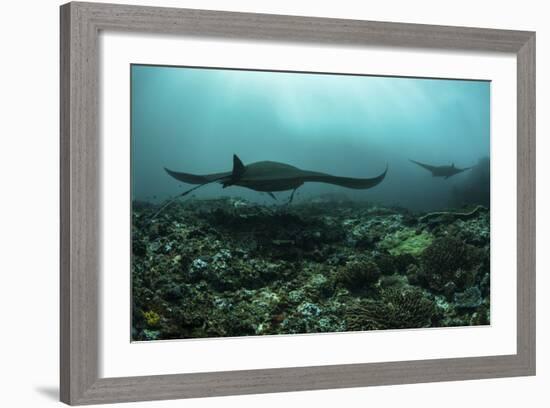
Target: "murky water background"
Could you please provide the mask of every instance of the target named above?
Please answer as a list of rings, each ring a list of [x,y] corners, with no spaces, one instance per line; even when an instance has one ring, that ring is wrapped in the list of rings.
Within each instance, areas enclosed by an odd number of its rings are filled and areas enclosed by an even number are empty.
[[[160,202],[191,187],[168,176],[162,168],[202,174],[232,170],[232,154],[237,154],[245,164],[264,160],[279,161],[305,169],[352,177],[373,177],[381,173],[388,162],[389,170],[385,180],[373,189],[360,191],[319,183],[308,183],[299,189],[295,197],[296,203],[326,193],[344,195],[352,199],[373,201],[385,205],[396,205],[415,210],[427,210],[461,206],[464,202],[488,204],[488,160],[490,149],[490,83],[485,81],[450,80],[264,72],[133,65],[132,70],[132,176],[133,200]],[[213,183],[194,192],[196,198],[236,196],[257,202],[274,204],[268,195],[238,187],[225,188]],[[411,163],[408,159],[439,165],[473,166],[485,157],[482,166],[446,180],[432,177],[429,172]],[[284,203],[290,191],[275,194]]]

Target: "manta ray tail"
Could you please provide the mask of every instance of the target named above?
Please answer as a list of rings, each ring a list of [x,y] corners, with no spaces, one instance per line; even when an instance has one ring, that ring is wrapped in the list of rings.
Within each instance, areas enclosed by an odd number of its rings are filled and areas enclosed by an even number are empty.
[[[221,180],[228,177],[228,173],[220,173],[208,175],[194,175],[192,174],[175,172],[165,168],[166,172],[173,177],[181,181],[191,184],[198,184],[198,185],[175,196],[167,200],[161,207],[149,220],[150,221],[154,220],[161,212],[178,199],[185,196],[190,193],[199,188],[207,184]]]

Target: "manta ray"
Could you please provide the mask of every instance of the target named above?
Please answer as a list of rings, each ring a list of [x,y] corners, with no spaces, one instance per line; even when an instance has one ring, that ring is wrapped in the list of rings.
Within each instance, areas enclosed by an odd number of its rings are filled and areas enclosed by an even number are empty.
[[[373,178],[357,178],[333,176],[325,173],[300,169],[288,164],[271,161],[262,161],[244,165],[237,155],[233,155],[233,167],[231,171],[202,175],[174,171],[166,168],[163,169],[172,177],[180,181],[190,184],[198,185],[168,200],[151,218],[153,219],[168,206],[176,200],[207,184],[218,182],[225,188],[232,186],[241,186],[255,191],[268,193],[272,198],[276,199],[273,193],[281,191],[292,191],[287,204],[292,202],[296,190],[306,182],[317,182],[331,184],[353,189],[369,189],[381,183],[385,177],[388,169],[387,164],[383,173]]]
[[[237,155],[233,155],[233,167],[232,171],[202,175],[178,172],[165,168],[166,172],[175,179],[190,184],[198,184],[198,186],[181,194],[182,196],[204,185],[214,182],[222,184],[223,188],[234,186],[241,186],[255,191],[268,193],[272,198],[276,199],[273,193],[283,191],[292,191],[288,203],[292,202],[296,190],[306,182],[317,182],[331,184],[353,189],[369,189],[379,184],[385,177],[388,167],[379,175],[373,178],[355,178],[334,176],[325,173],[300,169],[288,164],[271,161],[260,161],[244,165]]]
[[[384,179],[388,169],[387,165],[383,173],[373,178],[361,178],[339,177],[320,172],[304,170],[287,164],[271,161],[262,161],[244,165],[237,155],[233,155],[233,167],[232,171],[202,175],[174,171],[164,168],[169,175],[178,180],[190,184],[198,185],[168,200],[149,220],[152,220],[174,201],[209,183],[218,182],[225,188],[231,186],[241,186],[255,191],[268,193],[275,200],[273,192],[293,190],[287,204],[292,202],[296,190],[306,182],[318,182],[331,184],[353,189],[368,189],[377,185]]]
[[[448,165],[440,166],[433,166],[409,159],[413,163],[417,164],[417,165],[422,167],[431,172],[433,177],[443,177],[447,179],[455,175],[471,169],[473,167],[461,168],[457,168],[453,162],[449,167]]]

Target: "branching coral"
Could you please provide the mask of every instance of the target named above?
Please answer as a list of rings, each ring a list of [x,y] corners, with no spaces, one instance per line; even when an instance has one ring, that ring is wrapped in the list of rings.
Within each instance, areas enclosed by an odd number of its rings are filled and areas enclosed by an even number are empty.
[[[361,259],[359,260],[351,261],[337,270],[336,283],[344,286],[350,290],[361,290],[377,282],[380,276],[380,270],[374,261],[367,259]]]
[[[395,258],[390,255],[386,253],[377,253],[373,258],[380,270],[382,275],[391,275],[397,272],[397,267],[395,262]]]
[[[473,246],[466,244],[461,240],[451,236],[446,236],[437,239],[425,250],[421,257],[422,271],[420,279],[423,284],[433,290],[441,293],[448,282],[454,282],[458,289],[463,289],[474,282],[477,271],[477,267],[482,261],[482,254],[480,250]]]
[[[427,298],[421,290],[412,288],[404,290],[392,289],[382,290],[380,300],[367,300],[362,302],[349,310],[346,316],[347,326],[349,330],[373,330],[407,328],[413,328],[430,327],[435,311],[435,306],[434,302]]]

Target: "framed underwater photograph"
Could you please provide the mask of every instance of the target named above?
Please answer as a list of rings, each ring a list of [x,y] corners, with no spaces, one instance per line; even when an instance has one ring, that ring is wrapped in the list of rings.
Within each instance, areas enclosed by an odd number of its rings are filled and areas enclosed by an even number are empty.
[[[531,32],[71,2],[61,9],[61,400],[69,405],[228,395],[528,375],[535,375],[534,183],[535,35]]]
[[[131,65],[132,237],[132,339],[139,341],[196,338],[490,325],[490,80],[437,79],[165,66]]]

